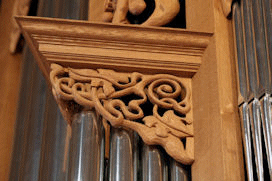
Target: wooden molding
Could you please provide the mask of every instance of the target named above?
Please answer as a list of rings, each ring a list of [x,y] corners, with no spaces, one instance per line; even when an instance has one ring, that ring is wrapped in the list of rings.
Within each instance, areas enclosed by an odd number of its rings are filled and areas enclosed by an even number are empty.
[[[36,57],[43,72],[48,76],[51,63],[56,63],[65,66],[70,66],[76,68],[109,68],[117,71],[126,72],[131,72],[135,71],[148,74],[157,73],[167,73],[187,77],[192,77],[197,71],[201,64],[201,58],[205,49],[208,45],[211,34],[207,33],[192,32],[179,29],[151,27],[145,27],[134,25],[116,25],[104,23],[96,23],[84,21],[55,19],[51,18],[27,17],[16,17],[25,37]]]
[[[78,111],[95,109],[98,113],[114,127],[121,127],[125,129],[131,129],[137,132],[142,138],[145,143],[151,145],[161,145],[171,157],[184,164],[192,164],[194,152],[193,126],[191,104],[191,83],[189,78],[181,78],[174,76],[165,74],[145,75],[137,72],[129,73],[122,73],[104,69],[92,70],[94,69],[81,69],[65,68],[56,64],[51,64],[50,78],[52,86],[52,91],[65,118],[71,123],[74,114]],[[181,141],[186,139],[186,144]]]

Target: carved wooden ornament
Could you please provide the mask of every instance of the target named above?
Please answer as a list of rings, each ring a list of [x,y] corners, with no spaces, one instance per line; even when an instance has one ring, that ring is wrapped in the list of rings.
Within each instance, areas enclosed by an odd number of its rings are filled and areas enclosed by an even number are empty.
[[[15,54],[17,46],[21,35],[21,31],[19,27],[14,18],[15,16],[22,15],[26,16],[28,13],[30,8],[31,2],[31,0],[15,0],[15,1],[12,14],[12,20],[11,18],[12,23],[12,27],[10,37],[10,52]]]
[[[130,73],[119,73],[112,70],[102,69],[95,70],[91,69],[81,69],[65,68],[56,64],[51,64],[50,81],[51,79],[53,93],[61,109],[67,120],[71,123],[72,113],[82,109],[94,109],[106,120],[114,127],[120,127],[136,131],[142,138],[145,143],[151,145],[161,145],[171,157],[184,164],[192,164],[194,151],[193,126],[191,115],[191,98],[190,81],[167,74],[145,75],[136,72]],[[75,110],[70,110],[72,106]]]
[[[194,144],[192,116],[191,85],[192,77],[199,69],[204,51],[208,45],[212,34],[208,33],[195,32],[179,29],[146,27],[134,25],[119,25],[103,23],[35,17],[18,17],[16,18],[40,68],[51,85],[53,93],[66,120],[71,124],[73,114],[84,109],[94,109],[106,120],[113,126],[136,131],[142,138],[144,142],[150,145],[161,145],[171,157],[184,164],[192,164],[194,157]]]
[[[119,24],[129,24],[129,20],[128,22],[127,17],[128,12],[129,12],[134,15],[138,15],[142,13],[145,9],[147,5],[146,4],[144,0],[105,0],[104,15],[103,21],[108,22],[110,22]],[[171,22],[176,16],[179,12],[180,11],[180,7],[179,0],[155,0],[155,7],[154,11],[148,19],[143,23],[140,25],[147,26],[162,26],[167,24]]]
[[[232,6],[233,0],[221,0],[222,8],[224,15],[227,17],[230,15]]]

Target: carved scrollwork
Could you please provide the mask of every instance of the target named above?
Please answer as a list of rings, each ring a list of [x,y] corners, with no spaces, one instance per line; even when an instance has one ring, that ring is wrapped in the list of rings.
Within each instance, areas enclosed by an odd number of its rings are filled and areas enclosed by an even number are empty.
[[[191,105],[190,100],[191,94],[190,87],[186,81],[180,78],[170,75],[165,74],[149,75],[145,75],[136,72],[132,73],[119,73],[112,70],[98,69],[99,70],[85,69],[79,69],[65,68],[56,64],[52,64],[51,69],[50,78],[54,95],[59,104],[62,111],[70,123],[71,115],[75,111],[83,109],[94,109],[106,120],[114,127],[121,127],[134,130],[140,135],[145,143],[151,145],[160,145],[165,149],[168,154],[178,161],[184,164],[192,164],[193,160],[193,127],[192,120],[190,116],[191,112]],[[77,106],[73,106],[71,111],[71,103]]]

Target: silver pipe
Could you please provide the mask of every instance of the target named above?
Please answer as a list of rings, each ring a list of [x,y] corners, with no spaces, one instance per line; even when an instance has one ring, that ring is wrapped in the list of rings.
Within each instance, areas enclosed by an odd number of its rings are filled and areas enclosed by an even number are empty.
[[[254,181],[253,172],[252,156],[251,147],[251,140],[250,123],[250,115],[248,105],[249,104],[245,103],[241,106],[239,107],[241,119],[242,122],[241,123],[243,140],[245,153],[245,159],[247,171],[248,180],[250,181]]]
[[[142,156],[142,171],[143,181],[166,181],[167,177],[168,177],[168,173],[164,173],[168,170],[166,165],[162,154],[160,150],[155,146],[150,146],[145,144],[143,145]]]
[[[71,134],[70,128],[67,123],[63,118],[53,97],[49,92],[46,97],[47,97],[45,116],[45,125],[43,131],[43,140],[41,158],[40,163],[40,167],[39,180],[44,181],[57,181],[61,180],[64,181],[68,179],[67,177],[69,160],[69,141]],[[83,7],[79,2],[80,6],[75,8],[72,4],[65,4],[66,0],[41,0],[39,10],[46,16],[60,18],[66,18],[67,14],[66,9],[72,10],[68,13],[70,14],[73,12],[82,12],[78,9]],[[75,19],[80,19],[80,17],[76,15]],[[83,5],[84,8],[87,7]],[[47,90],[50,92],[52,90]]]
[[[266,138],[265,142],[267,155],[268,166],[269,168],[270,178],[272,181],[272,132],[271,103],[272,85],[271,75],[272,73],[272,0],[262,0],[262,5],[261,9],[263,9],[263,14],[265,30],[267,53],[268,61],[267,59],[270,75],[270,81],[268,87],[268,91],[265,95],[262,101],[263,113],[264,118],[263,119],[263,123],[264,135]]]
[[[252,8],[253,24],[252,22],[254,33],[254,42],[256,54],[256,65],[258,73],[257,72],[258,79],[260,83],[260,87],[258,89],[258,93],[261,95],[265,94],[264,93],[269,91],[272,77],[269,69],[269,65],[267,51],[266,43],[265,30],[264,20],[263,13],[264,15],[263,9],[262,0],[253,0],[252,3]]]
[[[26,141],[25,153],[20,170],[22,174],[20,180],[27,180],[25,181],[34,180],[38,180],[39,174],[39,170],[41,151],[42,134],[45,105],[46,91],[46,85],[45,80],[37,65],[35,63],[32,76],[33,78],[32,86],[30,107],[28,111],[29,113],[27,121],[29,125],[28,125],[26,138],[25,143]]]
[[[248,107],[248,103],[246,103],[250,100],[250,96],[251,92],[250,92],[247,68],[247,63],[245,59],[244,39],[244,35],[242,21],[241,10],[239,4],[236,2],[233,6],[233,15],[234,21],[233,25],[236,43],[236,50],[238,69],[240,93],[243,98],[243,101],[245,101],[239,108],[241,122],[242,134],[244,146],[244,151],[248,181],[253,181],[254,180],[253,175],[253,169],[252,156],[251,145],[250,118]]]
[[[272,74],[272,0],[262,0],[263,7],[262,7],[264,15],[263,14],[264,19],[265,29],[266,43],[268,58],[269,66],[270,70],[270,74]],[[272,84],[270,81],[270,87],[269,92],[271,95],[272,91]]]
[[[39,164],[41,148],[42,136],[43,120],[45,104],[45,90],[46,84],[41,72],[40,72],[38,67],[31,52],[27,46],[24,52],[24,65],[22,73],[23,73],[22,80],[21,78],[22,85],[20,89],[20,99],[17,113],[16,124],[16,135],[14,144],[13,149],[13,156],[12,163],[9,180],[38,180],[39,174]],[[47,14],[48,6],[44,6],[47,0],[42,0],[39,2],[37,14],[39,16],[46,16]]]
[[[252,9],[254,34],[256,51],[256,57],[258,70],[258,74],[260,83],[260,87],[258,91],[262,94],[266,93],[266,95],[271,93],[271,81],[272,77],[269,64],[268,57],[268,48],[266,43],[265,22],[263,3],[263,1],[261,0],[255,0],[253,1],[252,2]],[[263,126],[264,139],[268,163],[268,166],[270,174],[271,180],[272,178],[272,170],[271,161],[272,157],[271,148],[271,130],[266,127],[270,124],[268,123],[270,116],[264,115],[263,114],[263,113],[267,113],[267,111],[257,111],[261,113],[260,121],[262,122]],[[262,109],[268,110],[267,109],[264,104],[265,102],[268,107],[267,101],[269,100],[268,97],[264,97],[260,102],[260,106],[259,110]]]
[[[51,90],[46,90],[48,91],[47,95],[45,115],[43,133],[42,148],[40,164],[39,181],[58,181],[60,180],[65,181],[67,178],[67,174],[68,172],[67,167],[66,149],[66,138],[68,133],[67,130],[67,122],[63,118],[53,97],[51,94]]]
[[[254,40],[253,29],[252,10],[251,12],[252,6],[252,0],[242,0],[241,3],[242,11],[244,37],[245,47],[245,53],[247,65],[248,75],[250,83],[249,85],[254,97],[259,97],[259,93],[260,83],[258,77],[257,65],[256,58],[256,54]]]
[[[242,22],[241,9],[238,3],[236,1],[233,6],[233,16],[234,20],[233,27],[235,36],[236,46],[237,65],[238,69],[239,83],[240,93],[243,98],[243,101],[249,101],[251,96],[251,91],[250,91],[248,75],[247,67],[247,63],[245,57],[245,48],[244,37],[243,26]]]
[[[137,178],[135,171],[136,168],[134,168],[137,164],[136,165],[134,161],[135,159],[135,153],[137,153],[136,149],[134,147],[134,136],[132,131],[125,130],[117,128],[111,128],[110,148],[109,163],[109,181],[132,181],[136,178]]]
[[[189,177],[188,172],[185,167],[181,164],[172,159],[171,158],[170,165],[170,181],[189,181]]]
[[[258,180],[262,181],[264,180],[263,163],[262,151],[261,134],[261,116],[260,103],[258,99],[254,98],[253,102],[249,105],[250,112],[252,116],[251,119],[251,129],[253,137],[253,143],[255,154],[256,168],[257,170]]]
[[[138,181],[139,179],[139,174],[138,174],[140,166],[139,156],[140,154],[139,149],[140,139],[139,135],[135,132],[133,132],[133,179],[134,181]]]
[[[272,105],[272,100],[269,94],[265,94],[265,95],[261,100],[261,109],[263,117],[262,119],[263,121],[263,131],[265,139],[265,143],[266,149],[268,166],[269,170],[270,179],[272,179],[272,133],[272,113],[271,109],[272,109],[271,103]]]
[[[257,55],[256,46],[254,38],[255,37],[254,30],[254,26],[252,9],[252,0],[243,0],[242,3],[242,11],[244,22],[243,20],[245,36],[246,52],[246,58],[248,65],[249,78],[250,82],[250,87],[254,96],[253,102],[250,106],[250,110],[252,111],[252,116],[253,116],[251,120],[252,132],[254,150],[255,156],[255,160],[258,178],[259,181],[264,181],[263,162],[262,147],[261,138],[261,118],[260,103],[258,99],[262,94],[262,87],[259,74],[258,73],[258,62]]]
[[[92,110],[88,112],[83,112],[75,116],[72,125],[72,134],[70,144],[69,164],[69,168],[68,181],[103,181],[103,168],[104,158],[104,146],[102,142],[104,134],[102,125],[101,120],[98,119],[96,115]]]
[[[26,143],[27,137],[27,132],[29,125],[28,119],[29,115],[29,109],[31,101],[31,97],[27,95],[31,94],[32,90],[31,88],[33,83],[33,78],[31,75],[34,65],[34,58],[30,52],[30,49],[26,46],[24,50],[23,61],[23,66],[21,72],[21,85],[18,105],[16,119],[15,133],[13,147],[12,158],[9,179],[11,181],[16,180],[21,176],[19,175],[24,174],[18,170],[23,167],[23,160],[25,153],[25,148],[27,147]]]

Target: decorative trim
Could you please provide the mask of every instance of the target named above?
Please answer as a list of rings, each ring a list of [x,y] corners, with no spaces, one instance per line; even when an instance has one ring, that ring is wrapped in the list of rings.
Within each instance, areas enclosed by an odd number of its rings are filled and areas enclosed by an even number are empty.
[[[232,9],[232,6],[233,0],[221,0],[222,8],[223,12],[226,17],[229,17],[231,13]]]
[[[112,70],[100,69],[96,70],[90,69],[81,69],[65,68],[56,64],[51,64],[50,80],[52,85],[52,90],[57,101],[61,109],[67,120],[71,123],[72,114],[83,109],[94,109],[106,120],[114,127],[120,127],[136,131],[142,138],[145,143],[151,145],[161,145],[171,157],[184,164],[192,164],[194,151],[193,126],[191,106],[191,92],[190,79],[182,78],[166,74],[146,75],[137,72],[129,73],[120,73]],[[186,142],[181,141],[186,139]]]
[[[143,73],[166,73],[186,77],[192,77],[197,71],[201,64],[201,58],[209,42],[209,38],[213,34],[196,32],[192,32],[181,29],[154,27],[146,27],[134,25],[116,25],[108,23],[96,23],[84,21],[68,20],[34,17],[16,17],[18,22],[23,31],[25,38],[28,42],[33,52],[37,52],[36,60],[37,59],[43,72],[48,76],[50,69],[50,64],[54,63],[75,68],[90,68],[95,69],[99,68],[112,69],[123,72],[131,72],[135,71]]]
[[[12,17],[11,22],[12,20],[12,25],[10,37],[10,52],[15,54],[17,46],[18,45],[21,34],[21,31],[19,27],[14,18],[16,16],[27,16],[28,13],[30,8],[31,2],[31,0],[15,0],[13,8]]]

